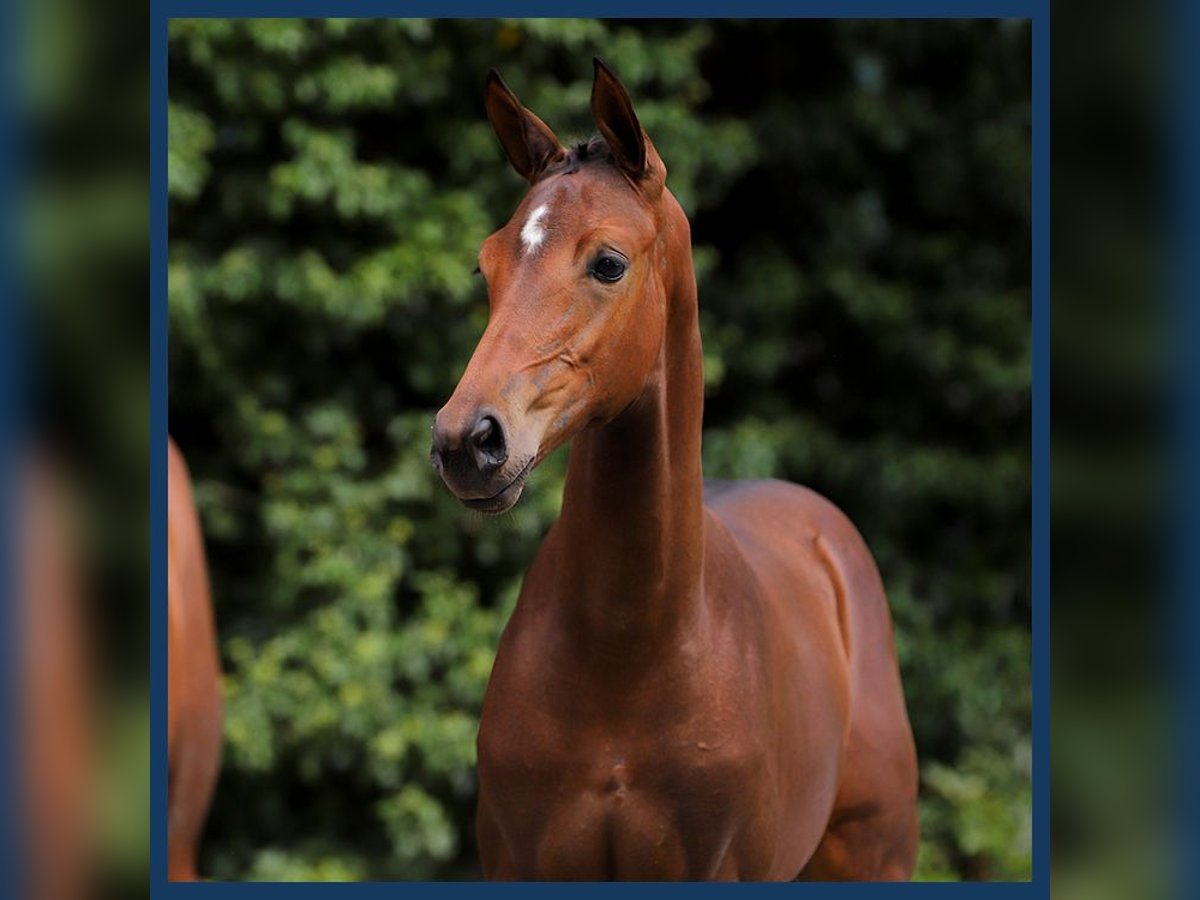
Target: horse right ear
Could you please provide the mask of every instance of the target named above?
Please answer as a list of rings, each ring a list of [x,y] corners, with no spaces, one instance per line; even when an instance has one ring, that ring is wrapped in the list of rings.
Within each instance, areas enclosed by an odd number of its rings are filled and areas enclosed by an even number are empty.
[[[565,152],[553,131],[538,117],[522,105],[516,96],[504,82],[496,70],[492,68],[488,75],[486,87],[486,107],[489,120],[513,168],[531,184],[537,181],[545,169],[565,156]]]

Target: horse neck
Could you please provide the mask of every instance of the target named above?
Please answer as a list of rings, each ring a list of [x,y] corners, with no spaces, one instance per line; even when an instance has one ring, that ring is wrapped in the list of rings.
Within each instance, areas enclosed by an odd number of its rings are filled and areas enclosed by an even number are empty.
[[[609,423],[589,428],[573,438],[559,528],[558,596],[568,605],[568,616],[591,643],[611,638],[629,646],[641,639],[650,642],[684,626],[698,609],[703,561],[703,492],[701,458],[703,390],[702,356],[689,228],[682,210],[668,194],[672,207],[662,234],[668,263],[663,275],[668,311],[659,359],[637,401]]]

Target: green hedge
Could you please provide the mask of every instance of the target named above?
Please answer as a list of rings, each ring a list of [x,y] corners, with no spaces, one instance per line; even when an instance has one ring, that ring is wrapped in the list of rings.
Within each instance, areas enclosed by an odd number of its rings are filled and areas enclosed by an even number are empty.
[[[1029,335],[1029,28],[1009,22],[710,22],[285,20],[175,20],[170,27],[170,428],[190,459],[207,534],[226,677],[225,760],[201,868],[218,879],[477,878],[473,832],[475,722],[496,642],[534,548],[559,509],[565,454],[548,459],[515,512],[494,523],[457,506],[427,464],[429,421],[453,387],[486,321],[485,289],[472,271],[479,243],[506,219],[522,193],[482,112],[482,78],[492,65],[562,137],[588,135],[591,56],[601,54],[622,74],[694,226],[706,359],[705,467],[711,477],[779,476],[814,485],[850,513],[877,554],[893,606],[908,701],[922,759],[922,878],[1028,878],[1030,870]]]

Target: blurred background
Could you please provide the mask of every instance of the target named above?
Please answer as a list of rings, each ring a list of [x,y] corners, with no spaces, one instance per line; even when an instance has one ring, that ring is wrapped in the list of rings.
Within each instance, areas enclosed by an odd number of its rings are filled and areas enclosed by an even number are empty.
[[[1182,679],[1184,659],[1194,659],[1195,628],[1186,628],[1181,606],[1198,598],[1181,594],[1177,574],[1200,549],[1174,530],[1196,506],[1186,493],[1184,471],[1195,472],[1196,456],[1172,444],[1181,437],[1183,389],[1174,385],[1185,359],[1196,359],[1199,333],[1183,328],[1182,304],[1196,304],[1196,283],[1183,295],[1169,251],[1196,257],[1196,236],[1174,230],[1172,219],[1189,201],[1197,209],[1194,174],[1189,195],[1180,169],[1195,169],[1196,153],[1171,152],[1181,121],[1200,122],[1195,82],[1181,80],[1180,35],[1190,34],[1192,60],[1200,33],[1193,6],[1104,0],[1080,16],[1078,5],[1055,5],[1054,33],[1072,36],[1056,45],[1050,75],[1054,87],[1052,136],[1051,435],[1050,487],[1053,617],[1051,671],[1051,846],[1053,891],[1064,900],[1167,896],[1194,888],[1195,864],[1197,794],[1188,781],[1198,747],[1178,721],[1190,702],[1194,730],[1196,690]],[[1191,9],[1191,31],[1176,14]]]
[[[15,848],[0,863],[0,894],[21,898],[138,897],[146,893],[150,826],[148,667],[149,350],[148,333],[149,238],[147,21],[106,12],[77,0],[7,4],[0,16],[0,178],[0,269],[6,277],[0,295],[4,311],[0,412],[13,414],[12,432],[0,427],[0,595],[14,641],[3,649],[4,688],[13,687],[13,769],[2,772],[0,834],[11,821]]]
[[[921,879],[1030,878],[1030,28],[1017,21],[276,21],[172,20],[169,35],[169,428],[188,459],[206,535],[224,675],[224,759],[199,870],[213,879],[477,879],[473,830],[475,728],[496,641],[536,546],[560,506],[565,450],[539,468],[518,508],[500,521],[484,520],[456,504],[427,463],[429,423],[454,386],[486,321],[485,285],[472,272],[479,243],[508,217],[523,191],[486,122],[481,85],[490,66],[564,139],[590,135],[591,56],[602,55],[622,76],[693,225],[705,352],[705,473],[711,477],[780,477],[812,485],[846,510],[875,551],[891,601],[908,704],[921,758]]]

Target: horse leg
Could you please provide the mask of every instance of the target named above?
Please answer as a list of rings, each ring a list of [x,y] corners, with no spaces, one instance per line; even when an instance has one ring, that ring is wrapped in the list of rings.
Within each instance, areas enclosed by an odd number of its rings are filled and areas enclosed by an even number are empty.
[[[173,782],[168,791],[172,795],[168,829],[168,881],[198,881],[196,859],[198,844],[198,828],[195,823],[196,816],[192,812],[193,803],[190,798],[181,797],[178,782]]]
[[[915,809],[908,812],[873,808],[843,813],[832,821],[815,852],[796,880],[809,881],[902,881],[911,879],[915,865],[918,830]]]
[[[203,829],[219,772],[220,748],[219,714],[214,714],[206,718],[180,723],[185,728],[191,725],[192,733],[182,735],[176,760],[171,760],[168,791],[168,879],[175,881],[198,881],[196,862]]]
[[[196,862],[200,830],[204,817],[204,805],[197,802],[195,778],[187,772],[173,773],[169,787],[168,846],[168,879],[172,881],[198,881]]]
[[[477,814],[476,835],[483,877],[490,881],[515,881],[520,880],[506,843],[493,817],[480,802]]]
[[[800,874],[798,880],[827,881],[856,880],[878,881],[911,879],[915,866],[919,836],[918,810],[916,800],[916,761],[907,727],[890,741],[876,728],[873,740],[863,740],[861,722],[852,729],[834,809],[822,840]]]

